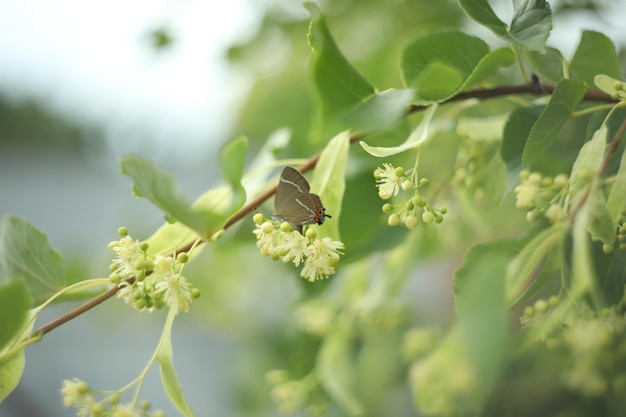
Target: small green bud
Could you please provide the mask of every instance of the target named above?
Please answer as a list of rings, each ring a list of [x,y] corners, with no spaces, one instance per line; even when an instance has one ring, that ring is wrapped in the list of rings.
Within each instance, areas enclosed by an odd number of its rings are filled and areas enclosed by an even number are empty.
[[[391,226],[397,226],[399,223],[400,225],[400,218],[398,214],[396,213],[392,213],[388,218],[388,225]]]
[[[150,257],[149,257],[145,259],[145,265],[144,269],[148,271],[150,271],[154,269],[154,260]]]
[[[559,297],[555,295],[553,295],[549,297],[547,301],[550,308],[552,308],[556,307],[559,303]]]
[[[526,181],[529,177],[530,175],[530,171],[526,169],[525,169],[520,172],[519,177],[522,181]]]
[[[143,400],[140,405],[141,410],[146,411],[150,409],[151,405],[150,401],[146,400]]]
[[[137,272],[135,276],[136,281],[141,282],[145,280],[146,275],[144,270],[141,270]]]
[[[277,253],[273,252],[275,253],[271,253],[270,258],[271,256],[271,259],[275,261],[281,258],[280,257]]]
[[[524,310],[524,316],[529,318],[535,315],[535,309],[531,306],[526,306]]]
[[[253,217],[253,221],[258,225],[262,224],[265,220],[265,218],[263,214],[261,213],[256,213]]]
[[[133,267],[137,270],[145,270],[146,264],[146,260],[141,258],[140,259],[136,259],[133,263]]]
[[[617,81],[613,84],[613,88],[616,90],[622,90],[624,86],[622,82],[621,81]]]
[[[534,303],[534,307],[537,312],[542,314],[546,312],[548,309],[548,304],[546,300],[544,299],[539,299]]]
[[[435,222],[438,224],[442,223],[444,219],[444,217],[440,214],[436,214],[435,217]]]
[[[382,212],[386,214],[389,214],[393,209],[392,205],[389,203],[385,203],[382,207]]]
[[[110,282],[116,284],[120,282],[121,282],[121,277],[118,273],[114,272],[110,274],[109,278]]]
[[[447,212],[447,207],[441,207],[439,210],[439,212],[443,215],[445,215]]]
[[[149,247],[149,243],[145,241],[140,243],[140,249],[142,252],[146,252],[147,251]]]
[[[412,191],[414,190],[414,186],[412,182],[409,180],[405,180],[404,182],[403,180],[401,187],[403,191],[408,192]]]
[[[178,254],[176,259],[179,263],[183,264],[187,263],[189,259],[189,255],[185,252],[183,252]]]
[[[430,211],[425,211],[422,215],[422,221],[427,224],[432,223],[435,218],[434,214]]]
[[[109,265],[109,269],[111,272],[115,272],[118,268],[118,265],[117,265],[113,263]]]
[[[191,297],[194,299],[198,299],[200,297],[201,293],[199,289],[197,288],[192,288],[191,291]]]
[[[568,183],[568,177],[564,174],[560,174],[556,176],[554,180],[554,184],[557,189],[562,189],[566,187]]]
[[[316,232],[315,228],[308,228],[305,233],[305,235],[308,239],[313,240],[316,238]]]
[[[292,231],[292,227],[290,223],[286,222],[282,222],[280,226],[280,230],[283,232],[288,233]]]
[[[605,254],[608,254],[613,253],[614,249],[614,245],[612,244],[603,244],[602,249]]]
[[[113,394],[106,400],[111,404],[118,404],[121,396],[121,393],[119,392],[117,392]]]
[[[104,405],[100,402],[96,402],[98,403],[93,403],[89,406],[89,410],[92,414],[93,416],[97,416],[102,415],[105,410]]]
[[[425,187],[429,185],[429,179],[427,178],[421,178],[419,182],[419,187]]]
[[[397,177],[401,177],[405,175],[405,171],[403,167],[399,167],[395,168],[395,174]]]
[[[80,381],[77,385],[76,387],[79,394],[84,395],[90,392],[90,388],[88,383],[85,381]]]
[[[410,230],[415,228],[419,223],[419,218],[414,215],[410,215],[405,218],[404,223],[407,228],[410,229]]]
[[[332,257],[327,260],[329,266],[333,267],[333,268],[337,266],[339,262],[339,257]]]
[[[273,232],[274,230],[274,226],[271,222],[267,221],[261,225],[261,231],[266,234],[269,234]]]
[[[124,237],[128,235],[128,229],[125,227],[119,227],[118,230],[118,235],[122,237]]]
[[[411,200],[415,207],[423,208],[426,204],[426,200],[422,197],[418,195],[414,195]]]
[[[374,170],[373,174],[375,179],[380,179],[384,171],[384,170],[379,167],[378,167]]]
[[[529,175],[528,180],[531,184],[540,185],[542,181],[542,177],[540,173],[534,172]]]

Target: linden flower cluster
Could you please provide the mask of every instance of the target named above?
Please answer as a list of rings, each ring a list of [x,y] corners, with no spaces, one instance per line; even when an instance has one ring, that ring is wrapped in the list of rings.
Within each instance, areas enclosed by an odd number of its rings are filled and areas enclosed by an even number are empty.
[[[492,183],[494,174],[494,159],[497,159],[499,143],[498,141],[478,140],[461,140],[460,146],[455,165],[453,181],[456,185],[463,188],[472,193],[475,200],[479,201],[483,201],[488,194],[487,191],[493,187]]]
[[[443,217],[447,212],[447,208],[443,207],[439,209],[431,207],[427,202],[419,193],[419,188],[426,187],[430,181],[426,178],[421,178],[417,184],[408,176],[407,176],[403,167],[395,167],[389,163],[384,163],[382,168],[378,167],[373,173],[377,183],[379,197],[384,200],[387,200],[398,195],[400,190],[413,194],[411,198],[403,204],[393,205],[389,203],[385,203],[382,207],[383,213],[388,214],[388,225],[395,226],[402,223],[409,229],[413,229],[418,225],[420,220],[427,224],[433,222],[440,223],[443,221]]]
[[[278,408],[282,413],[289,414],[294,413],[299,410],[304,410],[305,414],[314,415],[321,415],[325,414],[327,407],[327,402],[325,397],[320,392],[318,381],[314,373],[309,374],[300,379],[291,379],[287,371],[280,369],[274,369],[266,373],[265,378],[268,383],[272,386],[271,392],[271,396]]]
[[[147,242],[140,242],[131,238],[125,228],[120,228],[119,232],[122,239],[109,243],[109,249],[116,255],[110,267],[111,272],[110,277],[111,282],[118,285],[119,289],[117,296],[140,311],[152,311],[165,305],[178,311],[188,312],[192,298],[199,298],[199,290],[191,287],[190,283],[181,273],[184,265],[188,259],[188,255],[184,253],[179,254],[175,257],[171,256],[152,256],[147,253],[148,247]],[[131,284],[127,279],[135,276],[135,280]]]
[[[79,379],[75,378],[76,379],[63,381],[63,385],[61,391],[63,398],[63,403],[65,407],[75,407],[78,417],[97,417],[101,416],[120,417],[165,417],[165,413],[160,410],[150,411],[151,404],[147,401],[142,401],[138,408],[135,403],[119,404],[120,392],[116,391],[98,401],[95,399],[97,394],[102,395],[106,393],[91,389],[88,383]]]
[[[553,296],[546,300],[542,299],[535,301],[534,305],[526,307],[522,321],[524,327],[544,327],[549,329],[542,339],[548,349],[556,351],[562,363],[559,367],[562,384],[570,390],[577,391],[587,397],[601,397],[612,391],[620,395],[626,395],[626,378],[622,370],[626,364],[623,353],[626,349],[626,325],[621,308],[607,308],[597,312],[593,311],[586,305],[579,305],[577,309],[570,310],[561,320],[560,325],[544,326],[553,319],[551,313],[559,304],[559,297]]]
[[[276,222],[266,221],[262,214],[258,213],[253,218],[257,227],[253,232],[257,238],[257,245],[264,256],[269,256],[275,260],[280,259],[284,262],[292,262],[296,267],[304,263],[301,273],[302,277],[309,281],[325,279],[334,274],[340,256],[345,248],[342,242],[333,240],[327,237],[317,240],[314,229],[307,229],[304,236],[296,231],[291,231],[291,226],[287,223],[283,223],[278,226]]]
[[[567,218],[567,213],[565,201],[569,179],[565,174],[560,174],[553,178],[542,175],[536,172],[530,173],[527,169],[520,173],[521,184],[515,187],[514,191],[516,195],[516,207],[520,209],[527,210],[527,219],[530,223],[536,220],[543,214],[547,218],[554,223],[561,221]]]

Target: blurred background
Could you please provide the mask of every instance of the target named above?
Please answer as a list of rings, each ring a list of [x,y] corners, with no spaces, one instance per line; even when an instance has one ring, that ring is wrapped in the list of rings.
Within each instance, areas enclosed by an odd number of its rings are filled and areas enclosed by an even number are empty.
[[[241,133],[249,137],[251,155],[278,129],[287,128],[294,138],[283,157],[306,157],[318,149],[306,142],[310,104],[307,85],[309,50],[306,40],[309,15],[300,2],[289,0],[232,0],[224,3],[205,0],[78,1],[0,0],[0,215],[10,214],[24,217],[49,236],[52,246],[62,253],[72,281],[106,275],[111,257],[106,243],[117,238],[116,228],[126,224],[134,238],[145,239],[164,222],[161,213],[147,202],[131,196],[130,180],[118,173],[118,157],[133,152],[147,157],[174,173],[190,200],[219,182],[219,146]],[[177,320],[174,337],[175,360],[186,395],[200,415],[276,415],[262,377],[274,362],[278,365],[288,343],[275,333],[287,324],[284,315],[298,295],[298,285],[285,269],[264,271],[268,261],[257,256],[248,227],[237,235],[249,240],[249,251],[238,248],[235,256],[255,260],[238,273],[245,277],[233,284],[213,283],[197,302],[200,310]],[[0,417],[73,416],[73,410],[63,408],[59,393],[62,379],[79,377],[102,389],[120,388],[139,373],[158,340],[163,317],[136,314],[119,301],[113,300],[52,332],[39,344],[26,349],[26,369],[20,385],[0,406]],[[402,87],[397,64],[402,46],[417,33],[433,28],[458,27],[494,43],[494,37],[466,19],[455,1],[403,0],[345,0],[319,2],[326,15],[330,29],[344,55],[379,89]],[[562,0],[550,2],[554,12],[554,28],[549,43],[571,57],[583,29],[597,29],[611,37],[622,54],[625,37],[622,21],[625,1]],[[433,302],[423,295],[424,314],[444,323],[450,313],[450,292],[444,285]],[[156,369],[141,394],[170,415],[175,415],[161,388]],[[234,259],[227,240],[222,249],[216,249],[195,267],[197,272],[219,259],[219,271],[227,275]],[[73,307],[66,303],[47,310],[38,324],[42,324]],[[510,14],[510,0],[490,1],[504,21]],[[450,273],[448,266],[435,263],[423,267],[430,273]],[[416,282],[420,294],[427,282]]]

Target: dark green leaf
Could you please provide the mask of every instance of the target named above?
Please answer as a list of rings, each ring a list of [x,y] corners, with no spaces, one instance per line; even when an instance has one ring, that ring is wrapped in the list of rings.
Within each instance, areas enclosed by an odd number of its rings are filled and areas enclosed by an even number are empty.
[[[591,235],[593,240],[599,240],[605,244],[612,245],[614,244],[616,236],[616,224],[612,219],[607,206],[607,202],[598,187],[593,187],[588,197],[587,203],[590,207],[589,222],[587,226],[587,229]],[[622,195],[623,200],[626,196]]]
[[[514,14],[509,26],[499,19],[492,9],[487,0],[459,0],[459,4],[466,14],[478,23],[486,27],[499,37],[505,41],[529,50],[543,50],[550,31],[552,27],[550,5],[544,0],[521,0],[514,3]]]
[[[337,46],[327,26],[319,6],[313,2],[305,2],[305,6],[312,16],[308,36],[309,44],[313,51],[311,66],[312,88],[316,119],[314,123],[315,132],[313,136],[315,140],[324,139],[326,135],[335,133],[349,127],[341,125],[335,120],[337,115],[345,113],[375,93],[374,89],[370,84],[346,59]]]
[[[522,159],[523,163],[530,164],[542,155],[557,135],[561,129],[569,119],[573,110],[583,97],[586,90],[584,82],[562,79],[556,86],[554,92],[548,105],[532,128],[525,147]]]
[[[544,107],[534,106],[532,107],[521,107],[514,110],[510,114],[509,119],[504,129],[500,152],[502,159],[506,165],[508,175],[507,192],[511,191],[519,179],[519,174],[522,169],[522,155],[532,128],[543,111]]]
[[[405,85],[416,89],[417,96],[426,102],[442,101],[463,87],[466,81],[475,71],[481,61],[489,52],[489,46],[481,39],[463,33],[459,31],[448,31],[444,32],[432,32],[421,36],[412,41],[405,49],[402,55],[401,62],[402,74]],[[478,73],[471,78],[478,79]]]
[[[476,378],[484,398],[488,397],[500,372],[506,347],[508,314],[505,297],[505,287],[507,266],[519,249],[519,243],[512,241],[495,241],[490,243],[474,245],[465,255],[462,267],[456,271],[454,278],[454,289],[457,313],[461,335],[471,363],[476,373]]]
[[[20,279],[14,279],[0,285],[0,316],[2,319],[0,322],[0,352],[12,341],[13,341],[23,333],[25,323],[28,317],[28,312],[32,305],[32,299],[28,289],[24,281]]]
[[[557,82],[563,78],[564,59],[560,51],[554,48],[546,47],[544,51],[526,51],[525,55],[530,65],[540,74],[554,82]]]
[[[577,157],[573,165],[570,177],[570,191],[573,196],[586,185],[590,184],[592,179],[597,173],[601,165],[606,145],[606,139],[608,132],[607,124],[603,124],[593,135],[591,140],[585,143],[579,152]]]
[[[578,47],[571,62],[570,67],[571,74],[578,79],[586,82],[589,88],[595,88],[594,77],[599,74],[604,74],[617,79],[621,79],[619,60],[616,54],[614,45],[612,41],[602,33],[591,31],[584,31]]]
[[[8,278],[23,277],[36,305],[42,302],[66,286],[66,279],[63,267],[63,261],[60,255],[50,247],[49,241],[46,235],[34,227],[25,219],[9,216],[5,216],[0,223],[0,265],[3,270],[3,275]]]

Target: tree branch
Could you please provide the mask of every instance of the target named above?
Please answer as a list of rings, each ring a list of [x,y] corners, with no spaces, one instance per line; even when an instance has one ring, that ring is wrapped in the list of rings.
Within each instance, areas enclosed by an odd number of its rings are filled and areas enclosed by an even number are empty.
[[[492,89],[479,89],[460,93],[443,102],[442,104],[456,102],[472,98],[486,99],[511,95],[524,94],[540,95],[551,94],[554,90],[554,85],[540,83],[538,77],[534,76],[532,82],[527,84],[497,87]],[[120,287],[116,285],[105,292],[56,319],[33,331],[32,335],[44,335],[65,323],[89,310],[115,295]],[[272,187],[252,200],[231,217],[224,225],[225,230],[242,219],[275,194],[278,185]],[[616,102],[608,94],[589,89],[583,99],[587,101]],[[299,171],[303,173],[313,169],[319,160],[321,152],[308,159],[306,163],[299,167]],[[176,254],[187,252],[195,245],[204,243],[204,240],[197,239],[176,250]],[[407,110],[407,115],[424,110],[428,107],[413,105]],[[364,137],[366,133],[355,133],[350,136],[350,144]],[[608,162],[608,155],[613,153],[617,146],[612,144],[605,158]],[[124,280],[130,284],[134,283],[135,277],[130,277]],[[619,131],[623,135],[626,125],[622,125]],[[605,162],[603,168],[607,167]]]

